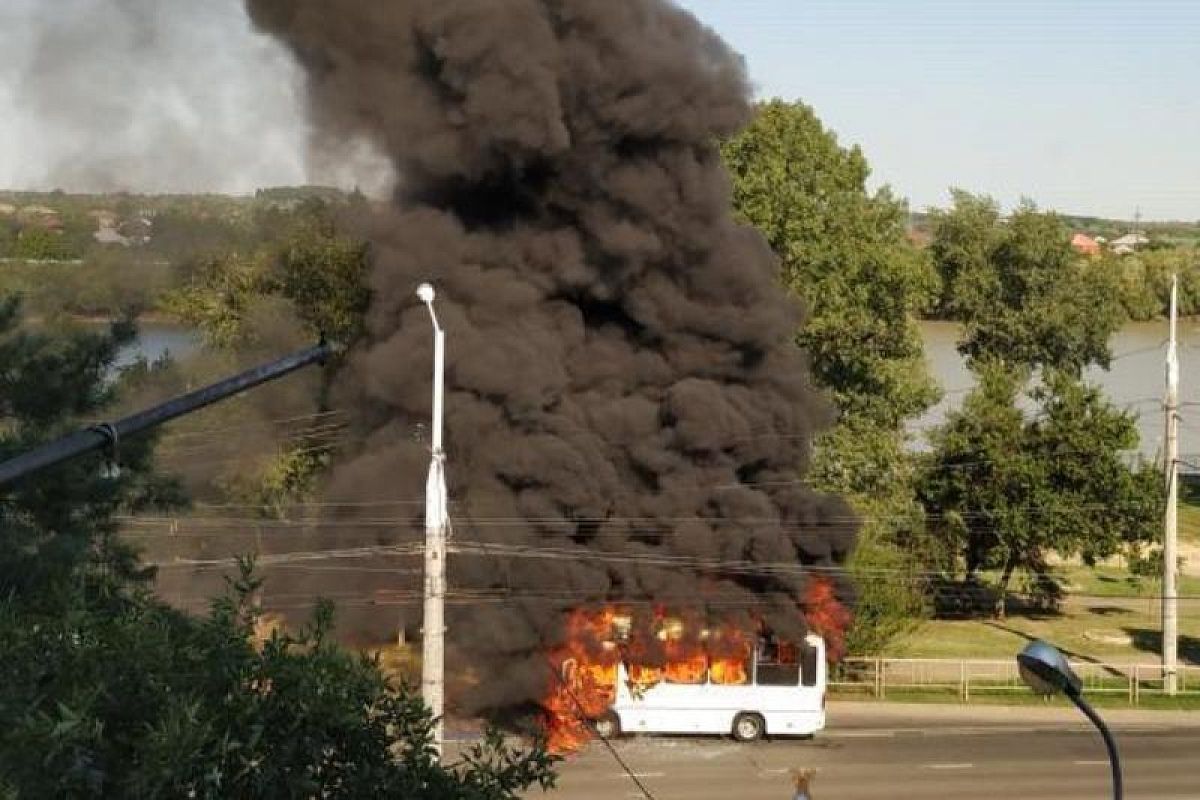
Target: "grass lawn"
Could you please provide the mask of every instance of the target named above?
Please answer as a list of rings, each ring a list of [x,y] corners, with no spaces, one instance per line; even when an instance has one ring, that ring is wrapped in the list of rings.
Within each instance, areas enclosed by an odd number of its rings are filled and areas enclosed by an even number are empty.
[[[1058,574],[1064,578],[1067,594],[1079,596],[1084,600],[1093,600],[1099,598],[1125,598],[1134,597],[1148,599],[1156,598],[1161,592],[1161,580],[1137,576],[1117,567],[1101,566],[1091,568],[1084,566],[1073,566],[1058,569]],[[1178,578],[1178,593],[1181,598],[1200,597],[1200,577],[1180,574]]]
[[[1052,642],[1073,657],[1102,661],[1154,663],[1159,652],[1160,610],[1155,597],[1159,590],[1157,581],[1136,578],[1117,568],[1064,567],[1069,596],[1060,613],[1024,616],[1011,615],[1005,620],[931,620],[921,623],[916,630],[894,642],[886,655],[898,657],[1011,659],[1032,637]],[[1180,580],[1179,654],[1182,662],[1200,665],[1200,578],[1188,577]]]
[[[1179,538],[1183,542],[1200,544],[1200,490],[1186,485],[1181,495],[1181,501],[1177,507],[1178,526]]]
[[[974,705],[1032,706],[1072,708],[1072,703],[1060,696],[1045,698],[1024,690],[989,693],[976,688],[971,692],[970,703]],[[940,691],[932,690],[927,691],[898,689],[890,689],[887,694],[887,701],[894,702],[952,704],[961,702],[956,689]],[[1136,707],[1147,710],[1171,710],[1194,711],[1200,710],[1200,696],[1186,695],[1171,697],[1143,694],[1139,700]],[[1088,695],[1088,702],[1095,707],[1121,709],[1130,707],[1128,696],[1120,693],[1094,693]],[[830,688],[830,698],[840,700],[858,700],[870,702],[876,700],[869,692],[845,690],[839,687]]]
[[[1200,544],[1200,478],[1188,476],[1181,478],[1179,489],[1179,502],[1177,508],[1179,537],[1182,542]]]

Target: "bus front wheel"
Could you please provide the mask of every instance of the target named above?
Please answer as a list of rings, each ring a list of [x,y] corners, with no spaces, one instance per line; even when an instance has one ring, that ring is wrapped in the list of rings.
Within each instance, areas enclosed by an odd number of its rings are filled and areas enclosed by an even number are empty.
[[[761,739],[765,732],[765,723],[761,715],[750,713],[741,713],[736,716],[733,723],[732,734],[734,739],[741,742],[748,742]]]
[[[610,712],[594,720],[594,728],[597,734],[603,739],[611,739],[620,736],[620,725],[619,720],[614,713]]]

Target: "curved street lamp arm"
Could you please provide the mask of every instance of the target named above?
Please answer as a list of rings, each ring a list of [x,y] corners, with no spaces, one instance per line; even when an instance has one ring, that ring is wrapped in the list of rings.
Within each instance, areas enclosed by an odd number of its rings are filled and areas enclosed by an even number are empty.
[[[1119,755],[1116,743],[1109,729],[1102,719],[1084,699],[1079,692],[1067,691],[1067,696],[1092,722],[1100,732],[1107,749],[1112,772],[1113,792],[1113,800],[1123,800],[1123,781]]]

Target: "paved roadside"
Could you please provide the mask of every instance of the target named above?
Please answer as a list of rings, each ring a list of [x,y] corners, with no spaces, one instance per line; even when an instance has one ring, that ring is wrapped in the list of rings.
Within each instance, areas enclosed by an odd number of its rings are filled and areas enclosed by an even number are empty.
[[[976,704],[907,703],[887,701],[844,701],[832,700],[827,703],[827,728],[818,736],[836,738],[875,735],[946,733],[969,733],[976,730],[1015,732],[1074,728],[1091,730],[1092,726],[1076,709],[1067,707],[1011,706]],[[1196,729],[1200,736],[1200,711],[1129,709],[1100,709],[1101,715],[1114,730]],[[477,741],[484,727],[483,722],[450,717],[446,724],[446,740],[461,743]]]
[[[788,771],[800,767],[816,768],[815,796],[852,800],[893,800],[897,798],[945,798],[949,800],[1090,800],[1111,795],[1109,765],[1099,737],[1082,716],[1070,709],[1026,707],[961,707],[918,704],[838,702],[828,706],[829,727],[811,740],[782,738],[742,745],[723,737],[630,737],[612,743],[624,766],[603,745],[593,743],[561,765],[559,789],[551,796],[571,800],[779,800],[793,796]],[[1128,796],[1144,800],[1195,800],[1199,795],[1195,773],[1195,753],[1200,740],[1200,713],[1151,712],[1132,710],[1110,714],[1124,761]]]
[[[1015,706],[968,704],[900,703],[883,701],[829,701],[827,708],[827,730],[922,729],[976,726],[1022,728],[1049,726],[1090,727],[1090,723],[1075,709],[1070,707],[1025,705]],[[1115,729],[1146,728],[1200,728],[1200,711],[1129,709],[1102,709],[1100,713],[1108,724]]]

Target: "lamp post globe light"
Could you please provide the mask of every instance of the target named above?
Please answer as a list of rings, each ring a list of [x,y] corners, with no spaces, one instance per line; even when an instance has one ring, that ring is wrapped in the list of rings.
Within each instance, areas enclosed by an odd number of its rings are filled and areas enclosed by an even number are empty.
[[[432,308],[432,304],[435,297],[435,291],[432,285],[428,283],[421,283],[416,291],[418,298],[424,303],[428,305]]]
[[[1018,666],[1022,678],[1035,693],[1048,696],[1061,692],[1097,727],[1107,748],[1112,774],[1114,800],[1121,800],[1123,796],[1123,784],[1119,753],[1114,739],[1106,724],[1082,696],[1082,680],[1072,670],[1063,654],[1056,648],[1048,643],[1038,640],[1027,645],[1017,657]]]

